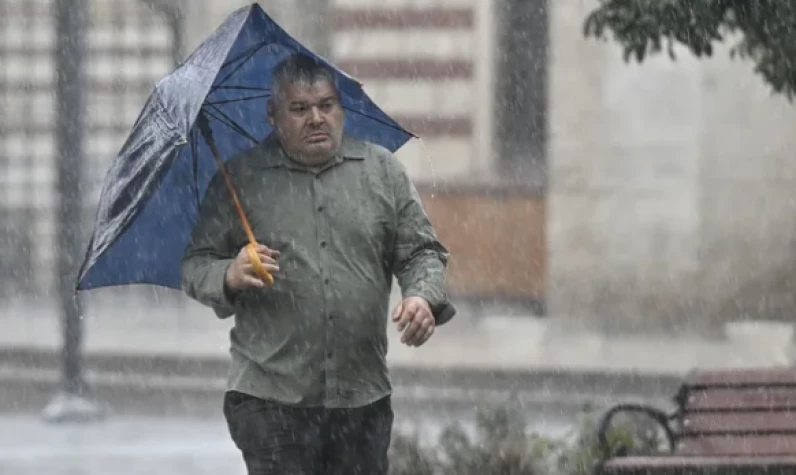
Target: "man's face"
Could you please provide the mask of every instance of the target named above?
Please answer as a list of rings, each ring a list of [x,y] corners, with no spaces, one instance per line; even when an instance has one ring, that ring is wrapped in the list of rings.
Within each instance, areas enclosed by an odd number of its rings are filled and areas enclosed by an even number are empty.
[[[343,111],[336,92],[328,80],[319,80],[313,83],[283,83],[280,88],[280,97],[269,104],[269,120],[276,129],[282,145],[294,159],[310,164],[323,163],[333,156],[341,143],[343,128]]]

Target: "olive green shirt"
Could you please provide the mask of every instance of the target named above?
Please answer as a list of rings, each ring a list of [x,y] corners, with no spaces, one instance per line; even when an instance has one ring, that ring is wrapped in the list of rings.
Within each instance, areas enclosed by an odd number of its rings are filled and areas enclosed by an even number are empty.
[[[188,296],[214,309],[219,318],[236,317],[230,334],[232,359],[227,388],[290,405],[343,408],[363,406],[391,394],[386,358],[392,275],[396,276],[404,297],[419,296],[429,301],[439,326],[453,315],[440,316],[440,309],[450,308],[445,294],[448,251],[439,241],[404,166],[389,150],[345,136],[336,156],[316,172],[289,158],[274,137],[227,162],[228,170],[258,242],[280,252],[274,286],[245,290],[231,297],[224,287],[225,272],[247,239],[221,174],[215,175],[200,206],[199,217],[182,263],[183,288]]]

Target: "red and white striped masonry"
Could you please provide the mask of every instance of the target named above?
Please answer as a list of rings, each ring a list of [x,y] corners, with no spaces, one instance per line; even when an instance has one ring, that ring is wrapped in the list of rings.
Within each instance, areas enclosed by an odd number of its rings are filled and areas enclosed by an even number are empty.
[[[444,175],[448,168],[453,173],[471,160],[475,145],[475,112],[478,106],[478,96],[476,59],[478,32],[476,28],[477,0],[334,0],[332,60],[342,69],[363,83],[368,94],[388,113],[409,130],[420,136],[428,148],[427,152]],[[422,167],[424,158],[408,160]],[[457,164],[445,165],[455,155]]]

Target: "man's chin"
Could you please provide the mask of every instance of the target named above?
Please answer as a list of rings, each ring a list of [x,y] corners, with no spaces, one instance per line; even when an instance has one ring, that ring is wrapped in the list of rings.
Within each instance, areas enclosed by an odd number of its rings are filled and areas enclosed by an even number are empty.
[[[328,137],[324,140],[320,141],[316,141],[305,143],[305,150],[307,154],[316,155],[333,155],[335,147],[333,143]]]

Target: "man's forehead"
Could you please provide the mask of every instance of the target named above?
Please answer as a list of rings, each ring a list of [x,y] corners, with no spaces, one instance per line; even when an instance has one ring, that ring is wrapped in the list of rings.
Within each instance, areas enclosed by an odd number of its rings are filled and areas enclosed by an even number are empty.
[[[283,97],[292,101],[299,100],[317,100],[329,97],[337,97],[337,92],[328,79],[318,79],[314,81],[291,81],[281,85],[280,91]]]

